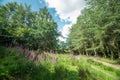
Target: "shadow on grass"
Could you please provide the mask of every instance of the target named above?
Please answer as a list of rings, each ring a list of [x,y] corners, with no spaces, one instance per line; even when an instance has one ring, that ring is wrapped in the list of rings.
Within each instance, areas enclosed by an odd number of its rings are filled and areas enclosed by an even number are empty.
[[[78,72],[74,71],[71,71],[64,67],[65,66],[59,65],[61,66],[55,66],[54,70],[55,68],[53,75],[53,80],[80,80],[80,77],[78,76]]]
[[[118,80],[120,80],[120,70],[117,70],[116,73],[117,77],[118,75]]]

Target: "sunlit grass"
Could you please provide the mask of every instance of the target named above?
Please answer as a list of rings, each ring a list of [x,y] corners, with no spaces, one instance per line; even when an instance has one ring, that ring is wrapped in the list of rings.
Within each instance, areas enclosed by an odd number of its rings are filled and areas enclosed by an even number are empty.
[[[37,60],[37,58],[34,62],[32,59],[27,58],[27,53],[25,54],[24,52],[24,54],[18,51],[17,51],[13,48],[9,48],[9,51],[8,49],[4,47],[0,47],[0,54],[2,55],[0,59],[1,64],[0,65],[0,80],[7,79],[11,80],[10,79],[14,80],[18,79],[23,80],[27,79],[32,80],[119,80],[120,78],[120,70],[116,69],[113,68],[102,64],[103,63],[96,62],[91,59],[88,57],[80,55],[66,54],[61,54],[45,53],[41,54],[40,60]]]

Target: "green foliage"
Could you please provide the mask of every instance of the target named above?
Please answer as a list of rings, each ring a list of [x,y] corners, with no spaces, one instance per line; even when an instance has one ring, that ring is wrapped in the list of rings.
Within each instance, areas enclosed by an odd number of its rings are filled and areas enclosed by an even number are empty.
[[[1,52],[2,51],[2,53],[0,52],[0,53],[1,55],[0,54],[0,58],[1,56],[2,55],[3,55],[5,56],[0,59],[0,64],[1,62],[0,67],[0,79],[3,80],[5,79],[10,80],[15,80],[14,76],[10,76],[12,75],[10,74],[12,69],[14,69],[19,63],[25,61],[23,60],[27,61],[25,57],[23,57],[23,54],[16,52],[14,49],[10,48],[12,49],[8,49],[4,47],[2,47],[0,45],[0,49]]]
[[[10,76],[14,76],[15,79],[23,79],[21,80],[26,79],[26,80],[31,78],[28,77],[30,76],[34,78],[33,73],[35,75],[37,71],[37,70],[34,64],[30,62],[24,62],[26,63],[20,62],[22,63],[19,63],[14,67],[11,69],[10,68],[10,73],[8,73],[12,75]],[[25,78],[25,76],[26,76],[26,77]]]
[[[58,31],[57,30],[57,24],[53,19],[51,15],[48,11],[46,7],[41,9],[40,10],[39,12],[35,12],[31,11],[31,10],[30,6],[26,5],[20,5],[16,3],[8,3],[8,4],[0,6],[0,12],[1,10],[0,17],[0,44],[5,45],[5,44],[20,45],[26,46],[33,49],[40,49],[46,51],[52,50],[50,49],[56,50],[58,46],[57,43],[57,38],[59,35]]]
[[[13,48],[9,48],[1,47],[0,45],[0,51],[3,51],[0,54],[5,53],[5,56],[1,58],[0,59],[0,80],[119,80],[120,72],[120,71],[107,66],[101,64],[88,59],[83,56],[79,56],[71,57],[71,55],[65,54],[49,54],[50,57],[54,57],[58,58],[58,61],[54,63],[50,63],[52,62],[48,61],[49,59],[49,58],[43,61],[34,62],[30,60],[25,57],[25,54],[19,52],[14,50]],[[80,60],[78,61],[77,62],[77,57],[80,57]],[[72,60],[73,58],[74,60]],[[74,62],[72,61],[76,61]],[[72,64],[74,63],[74,65]]]
[[[6,49],[5,48],[0,46],[0,58],[4,58],[6,54],[5,51],[6,53]]]
[[[54,75],[55,73],[54,77],[55,79],[54,80],[58,79],[56,80],[62,80],[60,79],[65,80],[68,78],[69,74],[68,70],[62,65],[58,65],[56,66],[55,67],[55,71]]]
[[[120,32],[119,34],[120,28],[120,22],[119,18],[120,18],[119,12],[120,14],[120,9],[119,0],[99,0],[86,0],[87,6],[82,12],[82,13],[78,18],[77,23],[73,25],[69,36],[69,43],[71,43],[71,48],[73,52],[78,53],[90,55],[94,55],[96,56],[98,55],[111,58],[111,59],[118,58],[120,57],[120,39],[117,38],[120,37]]]
[[[23,53],[18,52],[11,48],[9,48],[9,51],[7,48],[3,47],[0,46],[0,51],[2,51],[2,54],[1,52],[0,54],[3,55],[4,55],[4,56],[5,57],[0,56],[1,57],[3,58],[0,58],[0,64],[1,62],[0,67],[0,80],[5,80],[3,79],[12,80],[19,80],[17,79],[24,80],[34,80],[32,79],[37,80],[53,80],[49,78],[53,78],[51,76],[50,70],[49,72],[48,67],[47,65],[43,65],[41,64],[37,65],[32,61],[27,59]],[[6,53],[5,55],[3,54],[3,52]],[[1,50],[5,50],[3,51]]]
[[[61,53],[69,53],[70,52],[69,48],[69,44],[64,42],[65,41],[59,41],[59,48],[58,52]]]
[[[90,74],[89,70],[84,66],[81,66],[80,64],[78,71],[78,75],[80,76],[82,80],[87,80],[87,79]]]

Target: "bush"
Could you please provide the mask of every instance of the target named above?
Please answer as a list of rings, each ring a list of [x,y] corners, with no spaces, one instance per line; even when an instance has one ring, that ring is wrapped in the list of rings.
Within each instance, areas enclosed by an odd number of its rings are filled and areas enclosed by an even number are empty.
[[[47,64],[49,65],[41,64],[41,62],[38,66],[38,68],[37,75],[35,80],[53,80],[51,70],[50,72],[50,67],[47,67],[51,65]]]
[[[55,71],[53,76],[54,78],[54,80],[67,80],[67,79],[69,76],[69,72],[65,67],[64,65],[55,65],[54,70]]]
[[[17,63],[17,65],[13,67],[15,68],[11,68],[10,71],[11,76],[15,77],[15,79],[27,80],[27,79],[31,80],[30,77],[34,77],[33,74],[34,76],[35,72],[37,72],[35,64],[33,64],[33,63],[29,61],[25,61],[23,64],[23,62]]]
[[[97,80],[97,75],[91,71],[91,68],[89,64],[83,63],[81,65],[80,63],[78,70],[78,74],[81,80]]]
[[[81,65],[79,65],[78,72],[79,77],[83,80],[87,80],[87,79],[90,74],[89,70],[88,70],[87,66]]]
[[[6,48],[1,46],[0,47],[0,58],[4,58],[6,54]]]

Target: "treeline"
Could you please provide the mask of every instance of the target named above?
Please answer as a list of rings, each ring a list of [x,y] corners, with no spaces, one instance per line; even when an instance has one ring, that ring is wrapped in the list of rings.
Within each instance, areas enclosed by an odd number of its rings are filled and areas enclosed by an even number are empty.
[[[69,41],[71,50],[75,53],[79,53],[87,55],[91,55],[107,57],[114,59],[112,58],[120,58],[120,0],[86,0],[87,5],[86,8],[82,11],[82,15],[79,16],[76,24],[72,26],[71,32],[69,36]]]
[[[58,31],[57,30],[57,24],[53,19],[49,12],[48,13],[48,9],[45,7],[41,9],[39,10],[41,11],[35,12],[31,11],[31,7],[27,5],[24,5],[18,4],[14,2],[15,3],[9,3],[5,5],[0,5],[0,44],[4,45],[8,44],[7,45],[11,44],[12,45],[20,45],[33,49],[39,49],[48,51],[50,50],[54,50],[58,47],[57,42],[57,38],[59,35]]]

